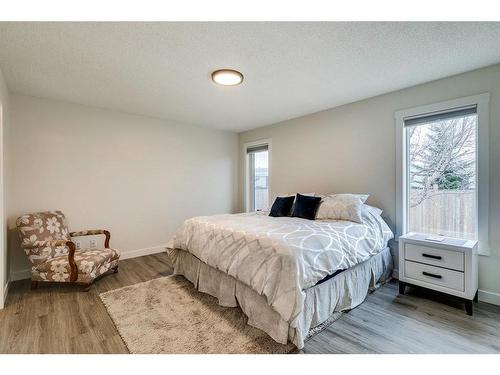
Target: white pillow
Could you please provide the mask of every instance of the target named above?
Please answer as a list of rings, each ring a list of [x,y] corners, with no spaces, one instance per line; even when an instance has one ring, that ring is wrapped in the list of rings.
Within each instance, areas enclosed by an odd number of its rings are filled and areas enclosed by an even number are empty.
[[[324,197],[343,196],[351,196],[356,197],[361,200],[362,203],[365,203],[367,200],[369,196],[369,194],[357,194],[345,193],[341,194],[331,193],[332,194],[321,195],[324,199]]]
[[[383,212],[383,210],[377,207],[372,206],[365,204],[364,207],[369,211],[375,214],[376,215],[381,216]]]
[[[316,219],[344,220],[358,223],[362,223],[362,210],[363,202],[360,196],[353,194],[336,194],[334,195],[329,195],[324,197],[319,207],[316,217]],[[365,199],[367,199],[367,195]]]

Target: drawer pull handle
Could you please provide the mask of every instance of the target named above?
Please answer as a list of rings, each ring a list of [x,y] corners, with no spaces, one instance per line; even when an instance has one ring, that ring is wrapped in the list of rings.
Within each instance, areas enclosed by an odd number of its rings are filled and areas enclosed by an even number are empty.
[[[442,277],[441,275],[437,275],[423,271],[422,273],[423,275],[439,279],[443,278]]]
[[[443,258],[440,256],[432,255],[424,253],[423,252],[422,256],[427,258],[438,259],[436,260],[440,260]]]

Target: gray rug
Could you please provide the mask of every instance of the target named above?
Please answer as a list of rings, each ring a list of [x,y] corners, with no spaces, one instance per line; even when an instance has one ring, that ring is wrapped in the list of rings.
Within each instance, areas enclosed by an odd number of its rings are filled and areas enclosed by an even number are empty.
[[[276,342],[262,331],[247,325],[247,318],[240,308],[229,308],[219,306],[215,297],[198,292],[191,283],[181,276],[168,276],[99,294],[101,299],[105,305],[123,340],[131,353],[162,353],[166,354],[183,353],[199,354],[204,353],[288,353],[296,351],[294,344],[283,345]]]

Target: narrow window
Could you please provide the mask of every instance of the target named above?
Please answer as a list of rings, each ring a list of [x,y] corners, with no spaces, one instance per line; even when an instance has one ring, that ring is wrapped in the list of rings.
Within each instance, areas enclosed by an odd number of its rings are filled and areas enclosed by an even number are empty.
[[[482,255],[490,255],[489,233],[489,93],[480,94],[402,110],[395,112],[396,132],[396,238],[410,231],[434,234],[441,234],[463,240],[474,239],[478,240],[478,253]]]
[[[406,200],[406,226],[408,231],[425,233],[467,239],[477,239],[477,208],[478,154],[477,150],[478,128],[477,107],[473,105],[437,113],[403,119],[406,144],[406,176],[405,180]]]
[[[269,189],[269,147],[267,143],[246,147],[247,163],[247,211],[256,211],[268,209]]]

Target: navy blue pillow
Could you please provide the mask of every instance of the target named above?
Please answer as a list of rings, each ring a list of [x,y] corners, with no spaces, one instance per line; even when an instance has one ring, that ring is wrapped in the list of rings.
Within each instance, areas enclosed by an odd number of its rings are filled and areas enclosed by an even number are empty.
[[[297,217],[312,220],[314,220],[321,201],[321,197],[308,196],[302,195],[297,193],[294,206],[293,208],[292,217]]]
[[[294,202],[295,197],[293,196],[289,196],[291,197],[277,197],[274,202],[271,209],[269,216],[277,217],[288,216],[289,216]]]

